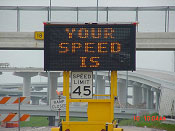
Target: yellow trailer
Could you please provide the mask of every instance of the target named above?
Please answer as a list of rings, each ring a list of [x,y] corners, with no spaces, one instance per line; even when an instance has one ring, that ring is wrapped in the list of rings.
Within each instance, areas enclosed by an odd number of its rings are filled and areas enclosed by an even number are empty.
[[[109,99],[70,99],[69,94],[69,76],[70,72],[68,71],[64,71],[63,76],[63,95],[66,96],[66,121],[62,121],[61,126],[59,127],[54,127],[50,130],[53,131],[123,131],[123,129],[121,128],[117,128],[117,124],[115,120],[114,119],[114,103],[116,97],[117,99],[117,71],[112,71],[111,74],[111,86],[110,95],[102,95],[104,94],[98,95],[93,95],[96,96],[108,96],[111,98]],[[81,122],[79,121],[69,121],[69,103],[72,102],[88,102],[88,107],[87,111],[88,121]]]

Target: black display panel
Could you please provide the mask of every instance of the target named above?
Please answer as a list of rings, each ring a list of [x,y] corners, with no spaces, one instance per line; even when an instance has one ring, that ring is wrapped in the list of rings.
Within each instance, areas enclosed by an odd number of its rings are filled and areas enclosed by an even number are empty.
[[[136,24],[77,24],[48,24],[48,23],[44,25],[44,71],[79,71],[112,70],[135,70],[136,36]]]

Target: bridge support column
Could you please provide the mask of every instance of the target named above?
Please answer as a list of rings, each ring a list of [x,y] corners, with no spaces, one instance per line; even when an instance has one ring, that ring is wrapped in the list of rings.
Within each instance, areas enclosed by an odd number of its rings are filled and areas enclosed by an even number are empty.
[[[15,72],[12,74],[20,77],[23,77],[23,96],[28,97],[32,96],[31,95],[30,90],[31,92],[31,77],[35,76],[39,73],[33,72]]]
[[[0,72],[0,75],[2,75],[2,72]]]
[[[152,90],[150,93],[150,108],[153,109],[154,107],[154,92]]]
[[[150,107],[150,102],[149,97],[150,99],[150,92],[148,88],[147,91],[147,96],[146,105],[146,109],[149,109]]]
[[[58,98],[56,91],[57,89],[57,82],[59,75],[58,73],[51,73],[50,76],[50,89],[49,93],[50,91],[49,97],[50,95],[50,99],[54,99]]]
[[[143,96],[142,91],[142,87],[140,86],[136,89],[138,89],[138,104],[141,104],[142,102],[143,97],[142,94]]]
[[[136,106],[138,102],[138,93],[137,88],[139,87],[133,86],[133,105],[135,105]]]
[[[38,97],[32,97],[34,96],[31,97],[32,105],[39,105],[39,102],[40,98]]]
[[[48,82],[47,95],[48,99],[47,97],[48,103],[49,106],[50,104],[50,100],[52,99],[56,99],[57,97],[57,92],[56,94],[57,86],[57,80],[60,75],[60,72],[48,72],[48,73],[44,72],[45,73],[41,72],[43,73],[38,74],[42,76],[48,77]],[[48,74],[49,73],[50,73],[50,75]]]
[[[144,102],[146,105],[146,109],[150,109],[151,107],[151,100],[154,100],[152,99],[154,98],[151,99],[151,86],[150,86],[143,84],[140,86],[145,89],[143,89],[144,91],[143,95],[144,101]],[[153,94],[152,93],[152,95],[153,95]]]
[[[118,98],[120,103],[122,107],[126,107],[127,103],[126,104],[127,100],[127,94],[126,85],[126,81],[122,79],[119,79],[118,84],[117,93],[118,91],[117,95],[118,93]]]
[[[97,94],[105,94],[105,79],[103,79],[103,76],[99,75],[97,77]],[[99,96],[98,98],[103,98],[103,96]]]
[[[135,82],[133,84],[133,105],[137,106],[142,103],[142,90],[141,83]]]
[[[146,103],[147,96],[147,92],[146,88],[142,88],[142,95],[143,93],[142,99],[142,103]]]
[[[156,91],[156,107],[155,107],[158,112],[159,106],[160,93],[159,91]]]
[[[151,103],[152,99],[153,101],[151,88],[148,88],[147,91],[147,96],[146,107],[147,109],[151,109],[151,105],[152,101]]]
[[[175,50],[174,52],[174,69],[173,69],[175,73]]]

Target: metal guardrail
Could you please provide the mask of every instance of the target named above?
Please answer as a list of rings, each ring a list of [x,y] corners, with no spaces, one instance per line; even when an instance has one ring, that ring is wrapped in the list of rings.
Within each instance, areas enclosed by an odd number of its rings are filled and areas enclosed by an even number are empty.
[[[150,7],[98,7],[98,11],[108,11],[106,10],[111,11],[167,11],[167,10],[171,11],[175,11],[175,6],[152,6]],[[30,11],[28,10],[37,11],[49,11],[50,9],[50,7],[48,6],[0,6],[0,10],[23,10]],[[97,11],[97,7],[74,7],[58,6],[52,6],[51,9],[53,11]]]
[[[175,119],[167,119],[163,121],[162,122],[162,123],[169,124],[173,124],[174,125],[175,123]]]
[[[39,105],[41,106],[35,105],[21,105],[21,110],[20,110],[22,114],[26,114],[27,113],[34,116],[56,116],[57,114],[57,112],[56,111],[52,111],[48,105]],[[141,115],[145,113],[152,113],[157,112],[156,110],[152,109],[145,109],[123,108],[115,108],[114,111],[114,116],[118,118],[133,118],[135,116]],[[70,116],[79,117],[87,117],[87,107],[85,106],[70,106]],[[13,105],[4,105],[0,106],[0,113],[4,114],[8,112],[10,112],[14,113],[18,111],[18,107]],[[66,115],[65,111],[61,111],[61,116],[65,116]]]
[[[45,72],[43,68],[39,68],[29,67],[20,67],[22,68],[18,67],[1,67],[0,65],[0,71],[3,72]]]
[[[0,68],[7,68],[11,65],[9,63],[0,63]]]

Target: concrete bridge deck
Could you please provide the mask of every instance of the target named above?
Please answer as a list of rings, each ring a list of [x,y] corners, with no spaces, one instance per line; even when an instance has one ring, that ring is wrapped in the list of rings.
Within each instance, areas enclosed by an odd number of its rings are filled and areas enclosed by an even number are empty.
[[[44,48],[44,41],[42,40],[35,40],[34,36],[34,32],[0,32],[0,50],[43,50]],[[159,32],[155,32],[143,33],[139,32],[136,36],[136,50],[175,50],[175,32],[165,32],[167,33]]]

